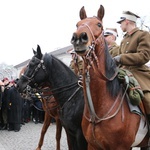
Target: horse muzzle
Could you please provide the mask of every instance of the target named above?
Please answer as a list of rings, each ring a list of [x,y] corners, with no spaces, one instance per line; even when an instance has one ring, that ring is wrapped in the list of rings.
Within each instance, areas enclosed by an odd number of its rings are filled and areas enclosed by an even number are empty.
[[[86,33],[84,32],[78,35],[76,34],[78,33],[74,33],[71,40],[71,44],[72,44],[76,53],[80,55],[85,55],[85,53],[89,50],[88,41],[88,37]]]

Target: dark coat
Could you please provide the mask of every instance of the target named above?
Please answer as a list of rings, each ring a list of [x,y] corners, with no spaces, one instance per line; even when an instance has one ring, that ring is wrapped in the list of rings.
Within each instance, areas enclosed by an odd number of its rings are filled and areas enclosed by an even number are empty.
[[[120,45],[119,52],[121,54],[121,58],[120,61],[124,68],[125,68],[132,72],[134,76],[138,81],[143,91],[150,91],[150,69],[145,65],[150,59],[150,36],[149,32],[141,30],[140,30],[137,28],[135,28],[130,34],[126,34]]]
[[[19,92],[17,91],[16,87],[12,86],[8,91],[7,101],[8,107],[7,105],[8,111],[8,123],[21,123],[21,121],[22,113],[21,115],[23,105],[22,104],[23,102]]]
[[[2,97],[2,106],[3,110],[6,109],[7,109],[7,101],[8,91],[10,87],[9,86],[5,86],[5,87]]]
[[[42,102],[37,98],[33,98],[34,107],[39,110],[40,110],[44,111],[43,110]]]
[[[0,85],[0,108],[1,110],[2,102],[2,87]]]

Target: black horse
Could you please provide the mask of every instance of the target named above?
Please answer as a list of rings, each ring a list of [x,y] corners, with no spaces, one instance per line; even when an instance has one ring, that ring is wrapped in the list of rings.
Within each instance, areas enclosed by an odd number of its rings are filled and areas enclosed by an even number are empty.
[[[41,52],[41,49],[39,45],[37,47],[37,51],[33,50],[34,54],[34,55],[30,61],[24,73],[20,78],[17,83],[17,85],[19,92],[23,92],[24,89],[29,85],[32,87],[38,87],[43,84],[48,82],[50,84],[52,93],[59,104],[60,106],[60,119],[62,123],[62,124],[69,136],[71,147],[72,150],[86,150],[87,148],[87,143],[84,136],[83,135],[81,124],[83,114],[84,104],[84,98],[83,91],[82,87],[79,86],[78,81],[78,77],[74,74],[72,70],[61,61],[52,55],[47,54],[47,52],[44,56]]]

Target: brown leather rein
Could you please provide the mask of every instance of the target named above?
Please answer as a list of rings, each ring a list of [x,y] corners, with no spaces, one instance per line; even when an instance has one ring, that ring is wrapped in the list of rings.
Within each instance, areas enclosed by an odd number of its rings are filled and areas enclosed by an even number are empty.
[[[118,107],[115,112],[111,115],[110,114],[113,109],[116,105],[119,100],[119,96],[120,97],[122,93],[121,89],[114,103],[108,111],[102,118],[98,117],[95,111],[91,95],[90,88],[90,75],[89,70],[91,67],[93,68],[96,75],[101,79],[105,81],[110,81],[114,80],[118,73],[118,72],[117,68],[114,74],[111,78],[106,77],[102,72],[98,70],[99,66],[98,58],[95,53],[95,47],[98,42],[102,43],[101,44],[101,49],[104,49],[104,39],[103,32],[101,33],[97,39],[95,39],[95,38],[92,31],[88,25],[87,24],[83,24],[81,25],[85,25],[89,30],[93,38],[93,41],[91,46],[89,46],[89,50],[85,57],[84,55],[83,58],[86,64],[88,62],[88,64],[85,69],[85,79],[86,89],[87,99],[88,107],[87,105],[90,114],[90,118],[86,116],[85,111],[84,112],[84,116],[87,120],[93,124],[100,123],[102,121],[107,120],[114,117],[119,111],[120,110],[123,103],[124,98],[126,94],[126,89],[122,97],[120,102],[119,103]],[[96,65],[95,67],[94,61],[96,61]],[[102,50],[101,51],[102,53]],[[87,59],[87,62],[86,61]]]

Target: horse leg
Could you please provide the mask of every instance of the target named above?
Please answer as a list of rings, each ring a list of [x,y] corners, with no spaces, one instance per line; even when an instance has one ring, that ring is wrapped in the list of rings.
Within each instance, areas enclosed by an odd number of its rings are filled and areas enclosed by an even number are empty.
[[[56,142],[57,140],[56,146],[56,150],[60,150],[60,142],[62,130],[62,126],[61,122],[59,118],[55,118],[56,122]]]
[[[45,116],[43,126],[41,132],[40,141],[39,139],[38,148],[37,146],[36,150],[41,150],[41,148],[43,144],[45,134],[47,130],[50,125],[52,117],[47,113],[49,112],[45,112]]]
[[[71,141],[68,133],[66,129],[64,127],[66,134],[67,142],[68,146],[68,150],[73,150],[72,147]]]

